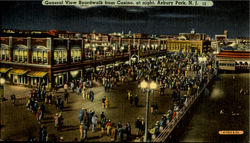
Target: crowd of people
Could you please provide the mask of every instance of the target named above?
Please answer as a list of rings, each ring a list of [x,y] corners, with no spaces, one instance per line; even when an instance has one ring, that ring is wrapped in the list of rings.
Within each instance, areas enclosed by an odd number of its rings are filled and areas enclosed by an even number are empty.
[[[166,95],[166,90],[171,90],[171,95],[174,104],[162,118],[153,125],[151,129],[148,130],[149,140],[158,136],[161,131],[173,120],[180,109],[186,104],[189,97],[196,93],[199,87],[206,83],[209,76],[213,71],[212,67],[213,61],[211,55],[207,55],[207,61],[204,67],[198,61],[199,54],[176,53],[174,54],[168,54],[163,58],[150,58],[136,62],[131,65],[123,65],[116,67],[97,73],[93,73],[91,77],[83,78],[69,82],[66,82],[63,87],[65,92],[61,95],[56,94],[58,89],[56,85],[51,92],[46,92],[45,85],[41,84],[35,89],[31,90],[31,95],[26,105],[28,109],[32,111],[36,116],[37,120],[41,123],[45,113],[45,108],[44,104],[54,104],[56,108],[59,112],[55,114],[54,118],[55,126],[58,131],[62,131],[63,121],[62,112],[63,114],[64,102],[68,105],[70,93],[74,92],[85,100],[94,101],[94,93],[91,89],[93,86],[93,80],[99,81],[103,86],[105,92],[109,92],[119,83],[126,83],[130,81],[138,81],[138,85],[142,80],[151,81],[155,81],[159,86],[160,95]],[[123,127],[120,121],[116,125],[101,112],[100,119],[94,111],[83,109],[80,109],[79,118],[80,140],[86,140],[88,131],[91,127],[92,133],[96,132],[96,128],[100,126],[102,135],[107,135],[111,137],[113,141],[131,141],[131,126],[129,122]],[[142,138],[144,134],[145,126],[143,118],[138,118],[135,123],[136,135],[137,137]],[[139,99],[136,93],[132,93],[132,91],[128,90],[127,98],[130,104],[138,107]],[[110,103],[108,97],[104,96],[102,99],[102,108],[108,108]],[[47,133],[45,126],[42,126],[40,137],[44,137],[44,133]],[[156,104],[151,106],[156,110],[158,109],[158,105]],[[185,95],[180,94],[184,91]],[[42,101],[41,105],[37,104]],[[40,139],[44,141],[44,138]]]

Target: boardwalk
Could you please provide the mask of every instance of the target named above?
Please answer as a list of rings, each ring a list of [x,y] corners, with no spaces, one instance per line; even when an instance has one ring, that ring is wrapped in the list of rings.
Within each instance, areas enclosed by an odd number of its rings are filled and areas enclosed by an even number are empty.
[[[166,141],[166,140],[169,136],[171,133],[175,128],[183,117],[189,110],[190,108],[193,104],[198,98],[205,89],[210,82],[210,80],[211,82],[214,76],[214,74],[211,75],[207,83],[199,90],[198,90],[197,94],[192,95],[190,98],[189,100],[188,98],[187,104],[183,104],[185,105],[180,109],[181,110],[177,112],[175,117],[172,121],[168,123],[167,127],[163,129],[161,133],[159,134],[157,138],[153,139],[152,142],[162,142]]]

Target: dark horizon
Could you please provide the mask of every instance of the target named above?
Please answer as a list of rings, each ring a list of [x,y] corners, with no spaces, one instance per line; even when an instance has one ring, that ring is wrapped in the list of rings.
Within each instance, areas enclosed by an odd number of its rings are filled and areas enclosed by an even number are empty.
[[[43,6],[39,1],[6,2],[1,2],[1,27],[5,29],[32,30],[36,30],[47,31],[52,29],[85,33],[91,33],[94,29],[99,33],[105,33],[122,32],[127,33],[130,31],[133,33],[155,34],[160,35],[162,34],[167,35],[178,35],[178,33],[185,33],[189,32],[194,28],[197,33],[205,33],[209,35],[213,38],[215,34],[223,34],[223,30],[228,30],[228,34],[230,38],[241,37],[249,37],[249,1],[220,1],[214,2],[214,7],[167,7],[145,8],[134,8],[124,7],[120,8],[110,7],[94,7],[85,9],[69,6],[58,6],[54,7],[48,6]]]

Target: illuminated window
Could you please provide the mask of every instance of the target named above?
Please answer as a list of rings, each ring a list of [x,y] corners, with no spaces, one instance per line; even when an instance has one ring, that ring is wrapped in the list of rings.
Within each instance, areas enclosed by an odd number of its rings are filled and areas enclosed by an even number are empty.
[[[9,58],[9,50],[8,49],[0,48],[0,59],[3,60],[8,60]]]
[[[37,60],[37,53],[38,52],[34,51],[33,50],[32,55],[33,62],[36,62]]]
[[[48,53],[45,51],[44,50],[43,57],[43,63],[47,63],[47,61]]]
[[[63,52],[63,63],[67,61],[67,51],[65,49]]]
[[[14,61],[18,61],[18,55],[19,51],[18,50],[14,50]]]
[[[27,50],[25,50],[24,53],[23,57],[24,55],[24,61],[27,61]]]
[[[54,53],[54,62],[58,64],[64,63],[67,62],[67,51],[65,50],[55,50]]]
[[[42,51],[38,51],[37,58],[39,63],[40,62],[42,61]]]
[[[60,61],[56,60],[59,58],[58,51],[54,51],[54,62],[57,63]]]
[[[47,64],[48,62],[48,58],[47,60],[48,56],[48,52],[46,47],[40,46],[36,46],[38,47],[34,47],[32,53],[32,62],[36,64]]]
[[[71,58],[72,62],[76,62],[80,61],[81,52],[80,49],[72,49],[71,52]]]

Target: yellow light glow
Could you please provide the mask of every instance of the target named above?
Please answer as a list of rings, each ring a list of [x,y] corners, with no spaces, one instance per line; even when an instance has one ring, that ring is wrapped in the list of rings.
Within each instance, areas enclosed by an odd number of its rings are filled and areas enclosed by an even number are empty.
[[[141,85],[141,88],[147,88],[147,82],[144,80],[143,80],[140,85]]]
[[[44,52],[44,58],[47,58],[47,52]]]
[[[2,86],[5,82],[5,79],[3,78],[0,79],[0,83]]]
[[[154,89],[153,90],[157,88],[157,85],[153,80],[150,84],[150,89]]]

